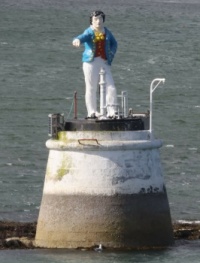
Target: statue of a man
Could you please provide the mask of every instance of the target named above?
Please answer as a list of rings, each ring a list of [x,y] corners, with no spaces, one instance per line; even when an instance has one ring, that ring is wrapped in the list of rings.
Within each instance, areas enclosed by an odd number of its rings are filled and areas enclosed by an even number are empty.
[[[104,28],[105,14],[101,11],[93,11],[90,16],[90,26],[81,34],[74,38],[73,43],[72,41],[73,46],[78,47],[82,44],[84,44],[85,49],[82,56],[83,68],[84,75],[85,79],[86,90],[85,95],[85,99],[88,116],[88,118],[95,118],[99,116],[99,114],[97,111],[97,101],[96,97],[97,89],[99,81],[99,73],[102,67],[106,73],[105,77],[106,79],[106,94],[107,116],[110,117],[114,117],[117,101],[116,89],[114,83],[111,71],[111,64],[113,60],[115,54],[117,50],[117,42],[112,33],[105,27]]]

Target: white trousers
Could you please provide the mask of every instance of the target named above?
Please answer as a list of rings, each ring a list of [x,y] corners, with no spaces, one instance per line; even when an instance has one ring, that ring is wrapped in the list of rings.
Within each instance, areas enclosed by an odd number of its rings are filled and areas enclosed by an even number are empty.
[[[99,57],[95,57],[93,62],[83,62],[83,69],[85,80],[86,89],[85,96],[85,101],[88,114],[89,118],[92,114],[97,113],[97,100],[96,96],[97,92],[97,88],[99,84],[99,73],[102,67],[103,67],[106,73],[105,75],[106,83],[106,104],[109,105],[116,105],[117,103],[117,97],[116,90],[113,79],[111,71],[111,66],[106,63],[106,61]],[[116,107],[112,106],[114,107],[108,107],[107,111],[107,115],[109,116],[113,116],[115,112]]]

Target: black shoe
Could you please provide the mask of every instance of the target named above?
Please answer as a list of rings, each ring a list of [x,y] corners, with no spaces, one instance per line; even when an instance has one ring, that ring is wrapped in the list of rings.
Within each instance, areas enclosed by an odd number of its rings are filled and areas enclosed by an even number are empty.
[[[92,112],[91,116],[86,117],[86,119],[96,119],[97,118],[94,112],[93,114]]]

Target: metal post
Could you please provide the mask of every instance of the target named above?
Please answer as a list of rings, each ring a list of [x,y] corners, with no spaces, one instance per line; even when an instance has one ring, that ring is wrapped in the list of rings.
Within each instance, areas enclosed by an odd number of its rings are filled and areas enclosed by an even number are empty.
[[[127,112],[128,105],[127,101],[128,103],[127,98],[127,91],[122,91],[121,94],[121,104],[123,117],[127,117]]]
[[[103,116],[107,115],[106,114],[106,85],[105,76],[106,72],[105,72],[104,68],[101,68],[99,75],[100,73],[100,83],[99,81],[100,89],[100,114]]]
[[[163,83],[164,85],[165,79],[163,78],[158,78],[154,79],[151,83],[150,88],[150,125],[149,129],[150,135],[150,139],[154,138],[153,137],[152,130],[153,132],[152,125],[152,111],[153,97],[153,93],[157,87],[158,87],[160,83]],[[154,87],[154,83],[156,82],[157,82],[157,85],[156,83]]]

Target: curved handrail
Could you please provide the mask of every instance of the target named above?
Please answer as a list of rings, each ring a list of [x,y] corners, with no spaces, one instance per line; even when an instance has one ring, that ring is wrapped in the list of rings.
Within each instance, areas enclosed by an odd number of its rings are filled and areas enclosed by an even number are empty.
[[[152,126],[152,111],[153,97],[153,93],[157,87],[158,87],[160,83],[164,83],[163,84],[165,83],[165,78],[156,78],[151,82],[150,89],[150,127],[149,125],[150,139],[154,138],[153,137],[152,132],[153,131]]]

